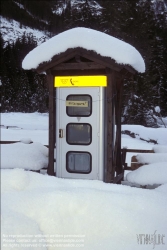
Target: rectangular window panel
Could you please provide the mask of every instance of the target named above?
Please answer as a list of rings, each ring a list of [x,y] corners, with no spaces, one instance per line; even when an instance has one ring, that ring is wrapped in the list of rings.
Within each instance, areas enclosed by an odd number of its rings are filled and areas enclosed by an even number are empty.
[[[91,172],[91,154],[87,152],[73,152],[71,151],[67,153],[66,158],[66,170],[71,173],[80,173],[87,174]]]
[[[68,116],[77,117],[87,117],[91,115],[92,111],[92,99],[90,95],[69,95],[66,100],[69,101],[82,101],[88,103],[87,107],[82,106],[78,106],[68,107],[66,108],[66,112]]]
[[[92,129],[90,124],[84,123],[68,123],[66,129],[66,140],[68,144],[73,145],[87,145],[91,144],[92,138]]]

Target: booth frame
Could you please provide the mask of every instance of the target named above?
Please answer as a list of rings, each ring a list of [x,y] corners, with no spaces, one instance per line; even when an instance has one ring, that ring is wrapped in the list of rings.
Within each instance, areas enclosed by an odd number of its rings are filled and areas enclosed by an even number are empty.
[[[39,73],[47,72],[47,80],[49,91],[49,163],[47,173],[50,175],[57,175],[54,171],[54,163],[57,159],[54,159],[54,152],[56,141],[56,125],[55,118],[56,114],[55,101],[56,97],[55,93],[54,80],[55,76],[84,76],[103,75],[107,76],[107,87],[105,87],[105,112],[104,117],[106,122],[105,131],[104,149],[105,153],[104,166],[104,182],[109,183],[120,183],[123,178],[124,172],[121,149],[121,117],[122,97],[124,80],[133,76],[137,72],[130,66],[117,64],[115,61],[108,57],[102,56],[93,51],[89,51],[82,48],[77,48],[73,49],[68,49],[64,52],[54,56],[51,61],[40,64],[36,70]]]

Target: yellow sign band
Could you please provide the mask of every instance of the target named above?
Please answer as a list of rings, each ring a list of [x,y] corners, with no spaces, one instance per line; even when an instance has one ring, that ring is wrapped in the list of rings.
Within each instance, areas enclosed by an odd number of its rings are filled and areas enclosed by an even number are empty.
[[[107,77],[105,76],[59,76],[54,78],[54,87],[100,87],[98,86],[106,87],[107,85]]]

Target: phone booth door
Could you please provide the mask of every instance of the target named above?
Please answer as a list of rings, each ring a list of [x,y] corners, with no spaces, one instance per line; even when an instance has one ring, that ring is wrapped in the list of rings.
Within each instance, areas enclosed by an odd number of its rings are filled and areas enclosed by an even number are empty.
[[[56,146],[56,176],[64,178],[91,179],[103,179],[103,171],[100,169],[103,156],[103,151],[100,145],[102,138],[101,131],[101,119],[100,114],[102,98],[102,88],[98,87],[94,87],[84,88],[78,87],[80,88],[58,88],[56,98],[56,115],[57,113],[56,122],[56,139],[57,137]]]

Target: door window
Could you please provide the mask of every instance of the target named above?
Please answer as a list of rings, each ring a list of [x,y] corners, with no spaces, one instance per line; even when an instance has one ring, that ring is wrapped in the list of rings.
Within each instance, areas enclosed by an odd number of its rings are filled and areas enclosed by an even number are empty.
[[[67,95],[66,101],[75,101],[73,102],[82,101],[87,103],[86,107],[82,106],[70,106],[66,108],[66,112],[68,116],[75,117],[87,117],[91,115],[92,111],[92,99],[90,95],[69,95],[68,97]]]
[[[87,145],[91,144],[92,138],[92,128],[90,124],[86,123],[68,123],[66,127],[66,140],[68,144],[73,145]]]
[[[87,174],[91,172],[92,160],[91,154],[88,152],[81,152],[69,151],[71,152],[67,152],[66,157],[66,170],[71,173],[80,173]]]

